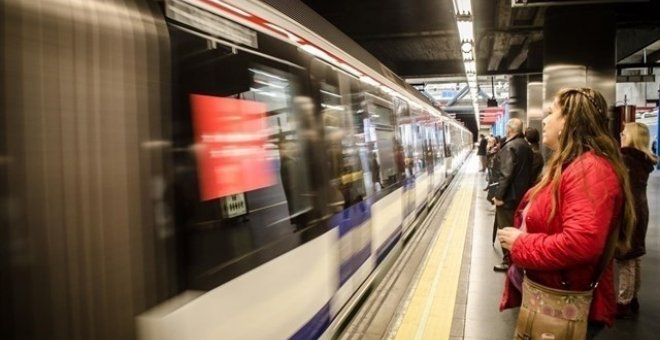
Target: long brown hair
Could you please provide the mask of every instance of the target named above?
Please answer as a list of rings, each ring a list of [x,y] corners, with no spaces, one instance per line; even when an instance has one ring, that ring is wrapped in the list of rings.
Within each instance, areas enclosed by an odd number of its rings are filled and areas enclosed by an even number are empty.
[[[633,197],[631,192],[626,168],[621,157],[617,143],[608,131],[607,103],[599,92],[589,88],[575,88],[573,89],[562,89],[556,94],[554,104],[558,106],[565,121],[564,127],[559,137],[559,148],[554,152],[547,165],[546,170],[540,182],[531,191],[529,199],[533,200],[545,186],[551,185],[552,197],[550,220],[554,218],[559,198],[559,187],[564,167],[586,152],[592,151],[600,157],[607,159],[614,168],[624,195],[623,200],[624,207],[622,216],[618,216],[622,221],[617,242],[617,250],[624,252],[630,247],[630,240],[636,220]],[[616,211],[613,216],[617,216]]]

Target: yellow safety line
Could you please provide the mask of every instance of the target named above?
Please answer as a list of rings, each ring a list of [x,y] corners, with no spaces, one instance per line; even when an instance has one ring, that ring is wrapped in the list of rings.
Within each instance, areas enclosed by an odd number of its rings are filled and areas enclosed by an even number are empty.
[[[474,183],[474,176],[468,175],[462,179],[459,188],[447,213],[430,251],[425,260],[421,273],[405,310],[394,339],[449,339],[451,328],[465,241],[467,230]]]

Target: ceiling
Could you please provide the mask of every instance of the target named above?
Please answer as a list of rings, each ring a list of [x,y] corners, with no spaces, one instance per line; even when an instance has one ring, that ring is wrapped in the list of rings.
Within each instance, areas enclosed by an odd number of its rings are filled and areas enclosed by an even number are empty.
[[[423,83],[464,81],[464,72],[457,29],[451,0],[301,0],[306,4],[362,46],[402,78]],[[511,7],[511,0],[472,0],[476,46],[477,72],[483,81],[490,82],[489,75],[541,74],[543,62],[543,36],[544,16],[547,6]],[[594,4],[590,6],[613,6],[617,16],[617,60],[626,62],[633,61],[639,63],[640,50],[660,39],[660,0],[651,0],[644,2],[634,2],[610,4]],[[467,125],[475,125],[473,112],[457,114],[457,118],[464,120]],[[660,61],[660,53],[655,49],[649,54]],[[575,10],[584,10],[586,6],[579,6]],[[600,3],[613,0],[593,0]],[[556,3],[562,0],[546,1]]]

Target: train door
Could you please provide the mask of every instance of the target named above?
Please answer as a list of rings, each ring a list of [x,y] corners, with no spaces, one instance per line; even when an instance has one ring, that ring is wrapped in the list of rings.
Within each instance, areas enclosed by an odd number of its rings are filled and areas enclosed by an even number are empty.
[[[397,154],[404,166],[402,184],[403,188],[402,197],[402,214],[403,218],[402,225],[402,230],[404,239],[408,237],[412,231],[413,224],[415,217],[415,175],[416,173],[414,161],[414,155],[415,139],[413,129],[413,120],[410,107],[406,102],[402,102],[397,116],[398,126],[401,138],[400,150]]]
[[[429,190],[429,176],[427,172],[427,159],[425,150],[427,145],[425,123],[426,119],[422,110],[414,108],[412,111],[413,113],[413,130],[415,173],[415,215],[421,213],[427,202]]]
[[[447,118],[444,123],[444,127],[443,132],[445,144],[445,170],[447,175],[450,176],[453,172],[453,163],[452,144],[451,125]]]
[[[326,165],[329,176],[328,198],[330,215],[330,226],[335,232],[337,245],[336,250],[336,288],[329,305],[331,318],[336,317],[341,309],[373,270],[372,251],[372,238],[371,207],[367,198],[374,192],[373,177],[368,164],[370,152],[367,142],[368,128],[365,124],[367,116],[364,109],[364,99],[359,81],[345,75],[326,63],[316,59],[311,62],[311,77],[317,98],[324,134],[324,148],[318,151],[327,159]]]

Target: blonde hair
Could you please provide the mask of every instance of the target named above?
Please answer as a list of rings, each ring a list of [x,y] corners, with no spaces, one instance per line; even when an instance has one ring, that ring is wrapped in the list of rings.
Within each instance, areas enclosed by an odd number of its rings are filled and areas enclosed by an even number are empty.
[[[551,186],[552,198],[550,220],[554,219],[559,199],[559,189],[563,168],[583,154],[590,151],[607,160],[613,167],[619,181],[623,195],[623,214],[619,217],[622,221],[617,241],[617,249],[622,252],[626,252],[630,246],[630,241],[636,220],[633,197],[630,186],[626,168],[619,150],[618,144],[611,135],[608,128],[607,109],[607,103],[599,92],[589,88],[561,89],[555,97],[554,104],[558,106],[565,121],[563,132],[559,137],[559,147],[549,160],[540,182],[530,190],[530,200],[532,200],[547,186]],[[617,217],[615,213],[612,217]]]
[[[630,147],[634,148],[645,153],[648,159],[656,163],[658,162],[658,157],[652,153],[649,148],[650,138],[650,133],[648,127],[644,124],[636,122],[626,123],[624,126],[627,133],[627,137],[630,142]]]

